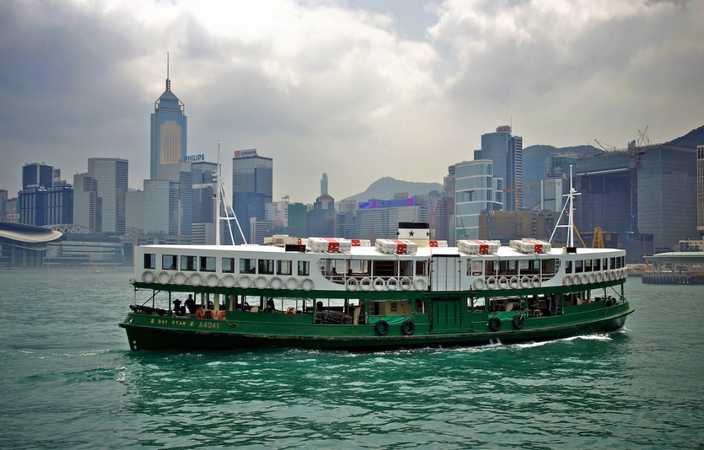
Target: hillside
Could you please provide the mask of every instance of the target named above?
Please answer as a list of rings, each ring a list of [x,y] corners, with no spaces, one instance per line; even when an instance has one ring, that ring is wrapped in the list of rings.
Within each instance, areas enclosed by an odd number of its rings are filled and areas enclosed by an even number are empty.
[[[394,194],[408,192],[409,198],[417,195],[425,195],[434,190],[438,191],[442,191],[443,187],[441,183],[419,182],[412,182],[399,180],[389,177],[384,177],[371,184],[364,192],[345,198],[345,200],[355,200],[358,202],[365,202],[374,199],[390,200],[394,198]]]
[[[699,145],[704,145],[704,125],[684,135],[669,142],[670,144],[682,146],[691,148],[695,148]]]

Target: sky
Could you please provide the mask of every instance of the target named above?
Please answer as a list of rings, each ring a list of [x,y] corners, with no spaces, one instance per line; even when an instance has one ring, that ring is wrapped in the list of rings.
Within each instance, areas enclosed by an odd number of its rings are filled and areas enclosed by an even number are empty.
[[[409,181],[441,183],[451,164],[472,159],[483,135],[509,123],[526,147],[539,144],[560,147],[600,143],[621,148],[645,130],[651,143],[667,142],[703,125],[702,100],[704,73],[704,2],[644,0],[262,0],[254,1],[106,0],[12,0],[0,2],[0,189],[7,189],[12,198],[21,187],[21,167],[27,163],[42,162],[62,169],[62,178],[72,183],[74,174],[86,172],[88,157],[129,159],[129,188],[140,189],[149,172],[150,116],[165,87],[169,53],[171,89],[184,104],[188,122],[188,155],[204,154],[209,161],[220,159],[229,191],[233,151],[252,148],[274,160],[274,200],[288,196],[292,202],[312,203],[320,193],[321,174],[328,173],[329,193],[338,200],[358,193],[383,176]]]

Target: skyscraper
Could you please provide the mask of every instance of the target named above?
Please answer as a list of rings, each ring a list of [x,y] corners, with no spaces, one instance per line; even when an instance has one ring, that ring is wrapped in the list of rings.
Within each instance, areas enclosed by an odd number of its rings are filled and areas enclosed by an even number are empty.
[[[30,163],[32,164],[27,164],[23,167],[22,178],[22,189],[25,189],[42,186],[47,189],[52,188],[53,174],[53,167],[42,163]]]
[[[232,177],[233,209],[245,236],[250,236],[250,220],[253,216],[258,220],[265,220],[265,209],[264,205],[272,202],[273,192],[273,159],[257,155],[256,148],[247,150],[235,151],[232,163]],[[241,243],[241,237],[236,234],[235,243]]]
[[[121,234],[125,234],[126,216],[126,197],[128,181],[128,160],[113,158],[88,158],[88,172],[84,174],[78,174],[74,176],[74,223],[87,227],[97,232]]]
[[[511,135],[511,126],[497,126],[496,132],[483,134],[481,138],[481,150],[475,151],[474,160],[484,159],[493,161],[493,176],[504,180],[506,194],[503,209],[507,211],[514,211],[522,207],[521,189],[523,185],[523,170],[522,137]]]
[[[151,141],[150,164],[150,179],[155,180],[161,179],[160,166],[179,163],[184,160],[187,154],[187,118],[185,114],[185,106],[171,91],[171,85],[168,72],[168,62],[167,69],[166,90],[155,103],[155,111],[151,116]]]

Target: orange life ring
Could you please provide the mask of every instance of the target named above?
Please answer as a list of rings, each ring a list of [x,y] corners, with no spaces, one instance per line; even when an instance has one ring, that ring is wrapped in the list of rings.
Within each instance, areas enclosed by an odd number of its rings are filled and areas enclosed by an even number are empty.
[[[196,312],[196,318],[201,319],[205,318],[205,314],[203,308],[201,307],[199,307]]]
[[[220,311],[217,317],[217,320],[224,320],[226,315],[226,311],[222,310],[223,311]]]

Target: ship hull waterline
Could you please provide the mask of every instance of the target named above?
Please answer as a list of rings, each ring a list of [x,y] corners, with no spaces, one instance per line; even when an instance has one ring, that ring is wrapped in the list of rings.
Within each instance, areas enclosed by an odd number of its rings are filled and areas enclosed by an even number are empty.
[[[612,314],[605,310],[601,319],[570,323],[566,323],[559,317],[537,319],[543,322],[539,327],[526,327],[520,330],[512,329],[510,321],[505,323],[506,331],[438,333],[428,333],[409,335],[404,335],[398,326],[392,328],[388,336],[345,336],[343,332],[338,335],[298,335],[267,333],[246,333],[227,331],[211,331],[200,329],[172,328],[130,324],[130,318],[136,317],[135,313],[130,313],[125,321],[119,324],[126,331],[131,350],[230,349],[297,348],[327,350],[376,351],[430,347],[462,347],[486,345],[499,342],[504,344],[561,339],[575,336],[618,331],[624,326],[628,315],[635,311],[627,304],[620,304]],[[201,325],[216,321],[193,319],[187,319],[190,325]],[[360,327],[357,325],[333,325],[333,327]]]

